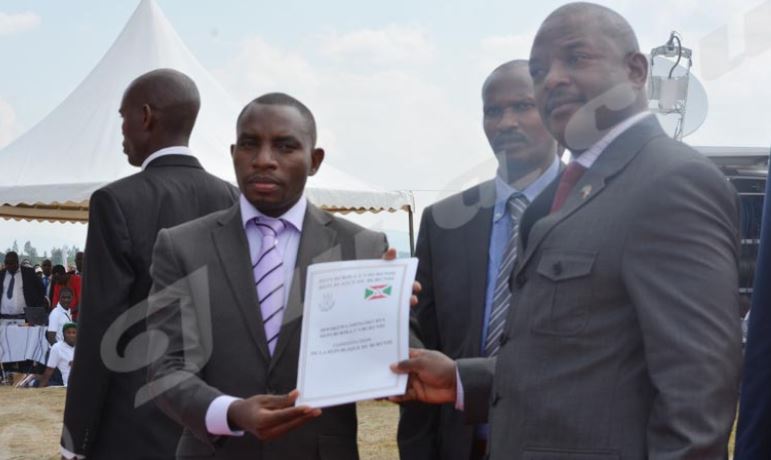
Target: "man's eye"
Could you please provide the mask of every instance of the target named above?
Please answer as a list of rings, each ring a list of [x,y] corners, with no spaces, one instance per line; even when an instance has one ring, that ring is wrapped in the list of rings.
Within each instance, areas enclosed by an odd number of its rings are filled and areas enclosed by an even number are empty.
[[[589,57],[584,54],[578,53],[570,56],[569,61],[570,64],[576,64],[588,58]]]
[[[238,141],[237,146],[240,148],[254,148],[257,144],[255,140],[251,139],[243,139]]]
[[[537,67],[531,67],[530,69],[530,73],[531,77],[534,81],[539,80],[540,80],[544,77],[545,73],[544,69]]]
[[[281,142],[277,144],[277,148],[280,152],[287,153],[291,152],[297,149],[299,147],[293,143],[289,142]]]
[[[514,105],[514,109],[519,112],[524,112],[534,108],[534,104],[532,103],[518,103]]]
[[[495,107],[491,107],[489,108],[485,108],[484,111],[484,115],[488,117],[497,117],[501,115],[502,111],[500,108]]]

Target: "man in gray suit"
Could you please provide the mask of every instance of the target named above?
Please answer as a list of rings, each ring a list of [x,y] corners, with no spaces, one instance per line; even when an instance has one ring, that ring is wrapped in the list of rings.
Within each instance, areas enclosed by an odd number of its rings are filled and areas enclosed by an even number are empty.
[[[417,279],[423,287],[415,312],[420,326],[420,338],[426,348],[439,350],[454,359],[495,355],[509,305],[508,282],[516,256],[516,232],[521,210],[558,176],[560,168],[557,143],[544,127],[535,104],[532,81],[526,60],[515,60],[500,65],[486,79],[482,88],[483,128],[498,163],[496,177],[445,199],[425,209],[419,230],[416,254],[419,260]],[[398,436],[401,460],[451,459],[462,460],[483,458],[488,433],[487,425],[467,425],[462,414],[450,404],[438,407],[420,404],[407,404],[402,407]],[[496,288],[504,290],[503,295],[496,296]]]
[[[149,271],[152,248],[158,231],[230,206],[237,199],[237,190],[230,184],[206,172],[187,145],[201,105],[196,84],[187,76],[171,69],[157,69],[137,77],[125,91],[119,111],[122,117],[123,147],[129,163],[143,170],[137,173],[109,184],[93,193],[89,203],[89,217],[79,321],[79,336],[68,387],[62,439],[63,453],[68,458],[83,454],[90,459],[171,459],[182,429],[152,404],[135,404],[135,395],[146,382],[146,353],[138,353],[137,340],[146,331],[143,310],[151,284]],[[139,319],[134,323],[127,319],[132,316]]]
[[[238,118],[236,143],[230,147],[241,195],[239,202],[231,208],[160,233],[154,250],[152,270],[154,296],[150,297],[151,325],[164,353],[150,371],[152,394],[163,411],[185,427],[177,449],[177,458],[208,457],[223,459],[358,459],[356,409],[353,403],[321,410],[292,406],[297,396],[296,386],[306,269],[313,262],[381,257],[387,248],[385,236],[333,216],[308,203],[303,193],[307,177],[316,173],[324,158],[324,151],[316,146],[316,124],[307,106],[288,95],[275,93],[262,96],[247,104]]]
[[[429,401],[454,401],[470,421],[485,419],[491,423],[490,459],[726,459],[727,442],[735,413],[741,355],[741,339],[738,310],[738,207],[734,190],[710,161],[685,145],[669,138],[646,108],[645,87],[648,65],[630,26],[620,15],[602,6],[577,2],[557,9],[541,25],[532,48],[530,62],[537,104],[547,129],[575,155],[560,179],[533,201],[520,222],[520,258],[511,280],[513,300],[497,360],[470,359],[456,361],[461,383],[456,383],[454,362],[435,352],[412,351],[413,359],[396,366],[413,374],[410,396]]]

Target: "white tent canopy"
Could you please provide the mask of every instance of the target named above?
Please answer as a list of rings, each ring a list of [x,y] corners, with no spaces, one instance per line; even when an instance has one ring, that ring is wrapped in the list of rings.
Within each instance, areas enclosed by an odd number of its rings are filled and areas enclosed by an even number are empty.
[[[154,0],[142,0],[120,35],[98,64],[76,89],[55,109],[38,124],[0,151],[0,163],[5,171],[13,171],[0,188],[0,217],[30,220],[53,220],[86,221],[89,195],[102,185],[139,171],[128,163],[122,152],[121,120],[117,112],[124,90],[135,77],[155,68],[173,68],[188,74],[197,83],[201,96],[202,106],[191,140],[191,148],[206,169],[221,178],[234,182],[234,175],[228,149],[235,136],[235,121],[240,107],[199,62],[181,40]],[[410,192],[386,192],[373,189],[325,162],[316,176],[309,179],[307,197],[318,206],[337,211],[374,212],[415,209]],[[78,166],[65,169],[65,164]]]

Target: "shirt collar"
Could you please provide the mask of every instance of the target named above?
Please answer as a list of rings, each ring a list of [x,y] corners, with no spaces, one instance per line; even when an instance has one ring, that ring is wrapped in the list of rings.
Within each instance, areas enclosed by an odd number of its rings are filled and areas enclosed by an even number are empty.
[[[285,213],[279,217],[290,224],[299,232],[301,233],[307,206],[307,202],[304,193],[299,200]],[[239,199],[243,228],[246,229],[249,222],[256,218],[265,216],[261,212],[248,201],[242,193]]]
[[[619,123],[612,128],[592,146],[577,157],[573,156],[573,160],[577,162],[586,168],[590,168],[597,159],[616,138],[641,120],[652,114],[652,112],[646,110],[629,117]]]
[[[181,155],[194,156],[188,146],[171,146],[156,151],[146,158],[141,165],[141,169],[144,171],[149,164],[154,160],[163,156],[172,155]]]
[[[496,200],[494,212],[494,221],[500,220],[505,213],[505,204],[514,193],[522,193],[531,203],[559,174],[559,166],[560,162],[559,158],[555,156],[554,160],[550,166],[534,181],[521,191],[513,187],[499,176],[495,176],[496,196]]]

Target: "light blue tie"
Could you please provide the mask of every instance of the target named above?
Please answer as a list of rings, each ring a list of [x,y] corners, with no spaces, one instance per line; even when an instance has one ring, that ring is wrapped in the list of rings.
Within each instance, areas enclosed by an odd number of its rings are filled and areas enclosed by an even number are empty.
[[[260,253],[253,267],[253,272],[268,346],[272,356],[276,345],[283,319],[284,303],[284,280],[283,257],[278,246],[278,235],[285,231],[286,225],[282,220],[263,217],[255,218],[254,222],[262,236]]]

